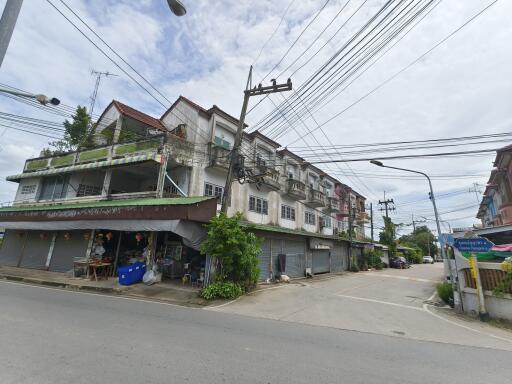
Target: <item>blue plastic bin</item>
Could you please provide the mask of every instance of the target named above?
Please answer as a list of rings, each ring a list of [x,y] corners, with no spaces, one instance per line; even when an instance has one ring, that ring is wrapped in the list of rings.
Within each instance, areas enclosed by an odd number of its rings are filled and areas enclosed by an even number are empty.
[[[131,265],[123,267],[118,268],[118,279],[120,285],[130,285],[135,284],[141,282],[145,272],[146,272],[146,266],[143,262],[138,262]]]

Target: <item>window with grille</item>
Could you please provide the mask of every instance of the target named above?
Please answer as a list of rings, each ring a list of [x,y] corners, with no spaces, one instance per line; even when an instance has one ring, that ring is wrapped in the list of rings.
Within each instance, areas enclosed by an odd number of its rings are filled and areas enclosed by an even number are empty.
[[[289,220],[295,221],[295,208],[285,205],[281,205],[281,218]]]
[[[100,195],[101,193],[101,187],[92,185],[80,184],[79,183],[76,195],[78,197],[89,196]]]
[[[36,186],[35,184],[33,185],[26,185],[22,186],[21,193],[22,194],[34,194],[36,190]]]
[[[253,196],[249,196],[249,211],[253,211],[259,213],[267,215],[268,213],[268,201],[262,198],[257,197]]]
[[[307,211],[305,213],[305,224],[315,225],[316,223],[316,217],[314,213]]]
[[[209,183],[205,183],[204,192],[204,196],[216,196],[219,204],[221,203],[223,195],[224,189],[223,187],[219,186]]]

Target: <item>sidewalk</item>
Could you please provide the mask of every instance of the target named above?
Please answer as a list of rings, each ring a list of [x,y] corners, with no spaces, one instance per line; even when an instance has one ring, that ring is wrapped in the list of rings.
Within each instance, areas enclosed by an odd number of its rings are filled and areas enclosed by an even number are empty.
[[[118,285],[117,278],[95,281],[84,278],[71,276],[65,273],[52,272],[41,270],[0,266],[0,279],[24,283],[41,285],[65,289],[80,290],[108,294],[112,294],[151,300],[186,306],[199,307],[212,304],[203,299],[198,296],[198,289],[188,286],[182,286],[178,284],[166,283],[160,283],[149,286],[142,283],[128,286]]]

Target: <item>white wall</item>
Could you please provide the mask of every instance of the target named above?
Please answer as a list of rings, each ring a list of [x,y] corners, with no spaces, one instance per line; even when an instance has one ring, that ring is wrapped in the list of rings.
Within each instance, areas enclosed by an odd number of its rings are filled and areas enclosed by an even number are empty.
[[[16,203],[28,202],[33,202],[36,200],[40,187],[40,182],[41,178],[24,178],[26,179],[21,179],[14,199]],[[36,185],[35,192],[28,194],[21,194],[23,186],[29,186],[31,185]]]

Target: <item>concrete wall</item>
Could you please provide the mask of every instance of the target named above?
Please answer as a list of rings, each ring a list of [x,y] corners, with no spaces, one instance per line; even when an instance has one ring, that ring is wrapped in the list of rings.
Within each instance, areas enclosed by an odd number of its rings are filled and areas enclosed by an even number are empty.
[[[492,295],[491,291],[485,291],[484,293],[486,310],[487,310],[491,318],[509,320],[507,321],[512,321],[512,295],[506,295],[502,298],[498,298]],[[474,316],[478,315],[478,297],[475,289],[468,288],[464,288],[462,293],[463,299],[464,312]]]
[[[21,179],[16,193],[14,201],[17,203],[24,203],[22,202],[28,203],[36,201],[41,185],[41,178],[27,178],[25,179]],[[35,185],[35,190],[31,193],[22,193],[24,186],[28,187],[34,185]]]

